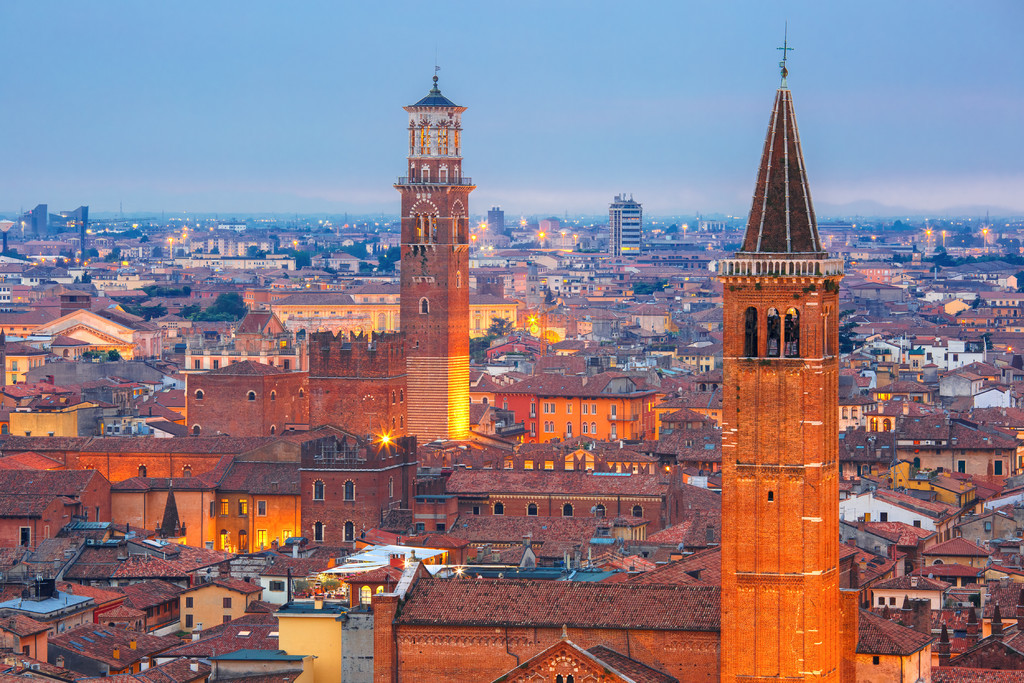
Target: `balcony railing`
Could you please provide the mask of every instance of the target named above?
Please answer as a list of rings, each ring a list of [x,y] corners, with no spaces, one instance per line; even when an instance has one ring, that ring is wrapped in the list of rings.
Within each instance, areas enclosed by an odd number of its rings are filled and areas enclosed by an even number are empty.
[[[637,414],[626,415],[624,414],[611,413],[607,416],[609,421],[621,421],[628,422],[635,421],[639,419],[639,415]]]
[[[446,176],[437,178],[407,177],[399,177],[396,185],[444,185],[467,186],[473,185],[472,178],[465,176]]]

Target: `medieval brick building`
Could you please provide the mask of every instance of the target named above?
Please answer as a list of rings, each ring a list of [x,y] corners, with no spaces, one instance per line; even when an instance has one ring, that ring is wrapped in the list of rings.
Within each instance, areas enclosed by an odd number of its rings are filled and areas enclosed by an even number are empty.
[[[274,366],[246,359],[216,370],[189,376],[186,394],[189,432],[194,436],[224,433],[237,437],[273,436],[300,425],[308,425],[307,374],[302,372],[289,372]]]
[[[352,543],[364,532],[380,525],[383,516],[390,509],[411,509],[415,489],[415,479],[417,468],[416,439],[412,437],[369,441],[343,436],[306,441],[301,445],[300,492],[303,536],[315,542],[334,547]]]
[[[837,681],[840,669],[838,555],[838,285],[843,273],[842,261],[832,260],[821,245],[805,171],[790,91],[784,85],[776,93],[742,250],[719,264],[724,304],[722,571],[721,659],[723,681],[776,679]]]
[[[383,333],[351,336],[318,331],[309,336],[310,387],[309,404],[309,421],[312,428],[324,425],[333,425],[357,435],[389,435],[393,438],[406,434],[406,361],[404,337],[399,333]]]
[[[469,253],[468,196],[475,186],[462,172],[461,139],[461,114],[466,110],[440,94],[435,75],[433,87],[425,97],[404,109],[409,115],[408,175],[394,185],[401,195],[401,291],[400,318],[406,345],[409,432],[424,441],[430,439],[464,439],[469,437]]]

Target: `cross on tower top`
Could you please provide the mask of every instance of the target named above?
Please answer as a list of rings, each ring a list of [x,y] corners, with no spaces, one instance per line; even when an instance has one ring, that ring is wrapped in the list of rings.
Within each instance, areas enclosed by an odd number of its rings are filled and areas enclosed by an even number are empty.
[[[783,57],[779,64],[781,72],[781,87],[787,87],[787,82],[788,70],[786,65],[787,61],[788,51],[792,51],[793,48],[788,47],[788,22],[787,22],[784,35],[784,45],[776,49],[783,51]]]

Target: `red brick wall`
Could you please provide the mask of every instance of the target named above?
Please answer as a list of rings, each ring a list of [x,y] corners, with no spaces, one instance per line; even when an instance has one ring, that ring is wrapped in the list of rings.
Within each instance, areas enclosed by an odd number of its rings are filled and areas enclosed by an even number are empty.
[[[318,521],[325,525],[323,544],[336,547],[345,543],[344,531],[346,522],[353,523],[353,540],[359,539],[361,533],[379,526],[384,511],[392,507],[410,509],[414,491],[417,463],[416,458],[415,439],[402,438],[390,447],[379,450],[374,446],[360,451],[361,460],[331,464],[315,462],[313,455],[317,448],[316,442],[303,445],[302,466],[300,477],[300,490],[302,525],[302,535],[311,540],[316,539],[314,527]],[[318,480],[324,482],[324,500],[314,500],[315,485]],[[354,500],[345,500],[345,483],[351,480],[354,490]]]
[[[139,466],[145,466],[147,477],[181,477],[185,466],[190,467],[195,477],[214,468],[223,455],[216,453],[162,453],[86,452],[72,453],[66,455],[66,469],[95,469],[113,484],[140,475]]]
[[[561,637],[561,628],[531,628],[491,626],[481,627],[401,626],[397,626],[397,678],[376,678],[377,683],[399,680],[444,681],[448,683],[475,683],[494,680],[557,642]],[[584,649],[603,645],[684,681],[719,681],[719,633],[699,632],[570,628],[566,629],[569,639]],[[389,655],[387,633],[375,630],[375,657]]]
[[[281,433],[291,424],[308,425],[308,374],[299,372],[267,375],[237,375],[197,374],[189,375],[186,391],[189,433],[195,434],[195,427],[199,427],[199,435],[229,434],[233,436],[267,436]],[[255,400],[248,400],[249,392],[255,392]],[[203,391],[201,399],[197,398],[198,391]]]
[[[742,677],[800,676],[800,671],[822,671],[822,680],[836,680],[839,674],[838,489],[837,292],[821,277],[725,277],[724,282],[723,481],[722,522],[722,621],[723,681]],[[800,312],[799,358],[767,358],[766,317],[771,306],[783,317],[791,306]],[[745,312],[749,306],[758,310],[758,358],[744,358]],[[817,633],[813,640],[797,634]]]
[[[310,335],[309,345],[310,367],[309,421],[312,428],[324,425],[333,425],[358,435],[390,433],[393,437],[406,435],[406,362],[402,335],[398,333],[384,333],[369,337],[359,336],[352,338],[321,332]]]

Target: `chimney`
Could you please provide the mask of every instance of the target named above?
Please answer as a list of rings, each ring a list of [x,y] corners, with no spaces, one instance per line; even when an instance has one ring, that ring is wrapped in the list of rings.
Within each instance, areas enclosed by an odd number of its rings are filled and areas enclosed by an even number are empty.
[[[119,647],[115,647],[114,649],[113,647],[113,654],[112,652],[113,659],[118,660],[120,659],[120,649]]]
[[[912,588],[917,588],[919,583],[919,577],[917,576],[911,576],[910,579],[910,583]],[[895,548],[895,546],[892,547]]]
[[[910,411],[910,407],[909,402],[905,401],[904,400],[902,407],[902,411],[904,416],[909,415]]]
[[[55,666],[56,666],[60,668],[64,668],[65,666],[65,660],[63,656],[64,655],[58,655],[55,660]]]
[[[979,625],[977,615],[974,607],[970,607],[968,610],[968,618],[966,628],[966,637],[975,640],[979,639]]]
[[[298,553],[299,549],[298,547],[298,543],[293,543],[292,546],[292,557],[294,558],[298,558]]]
[[[1022,588],[1019,593],[1018,598],[1016,610],[1016,616],[1018,620],[1024,619],[1024,588]]]
[[[131,639],[133,640],[130,640],[129,646],[131,650],[136,650],[137,648],[137,642],[135,639]]]
[[[909,610],[910,614],[905,616],[909,618],[910,623],[904,622],[904,625],[909,627],[925,635],[931,636],[931,601],[927,599],[912,599],[905,608]]]
[[[193,641],[197,641],[200,639],[202,628],[202,622],[197,623],[191,635]]]
[[[943,623],[939,640],[937,646],[937,648],[939,667],[948,667],[950,659],[950,640],[946,624]]]
[[[199,665],[197,661],[191,661],[190,664],[190,671],[194,672],[198,672],[199,668]]]
[[[322,596],[317,596],[314,600],[314,608],[317,610],[322,610],[324,605],[324,600]]]
[[[991,623],[991,634],[994,639],[1002,641],[1003,637],[1003,626],[1000,609],[998,604],[995,605],[994,614]]]
[[[400,569],[404,569],[404,556],[399,553],[393,553],[389,555],[389,565],[394,568]]]

